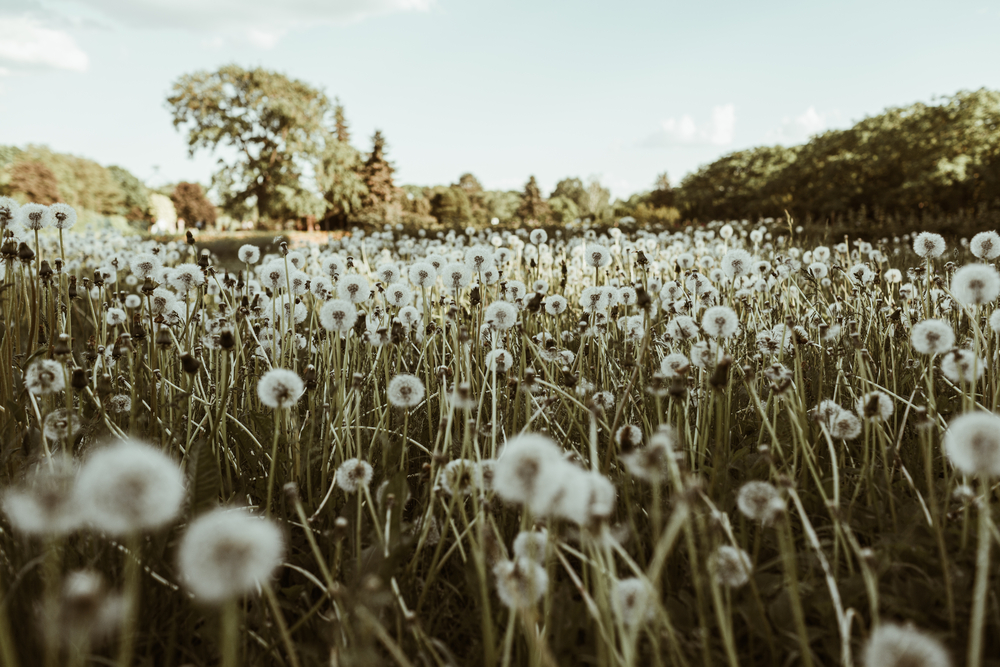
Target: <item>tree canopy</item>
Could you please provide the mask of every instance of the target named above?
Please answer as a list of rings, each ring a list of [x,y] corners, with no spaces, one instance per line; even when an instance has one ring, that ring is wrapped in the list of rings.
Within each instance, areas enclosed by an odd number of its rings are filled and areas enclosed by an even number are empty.
[[[333,110],[325,94],[303,82],[262,68],[247,70],[235,65],[227,65],[214,72],[202,71],[184,75],[175,82],[167,101],[175,127],[186,130],[189,151],[192,155],[199,150],[217,151],[228,148],[238,157],[222,164],[212,180],[224,209],[236,214],[254,212],[259,219],[275,220],[321,213],[326,209],[323,200],[308,185],[308,177],[313,174],[317,155],[321,154],[329,134],[325,122]]]

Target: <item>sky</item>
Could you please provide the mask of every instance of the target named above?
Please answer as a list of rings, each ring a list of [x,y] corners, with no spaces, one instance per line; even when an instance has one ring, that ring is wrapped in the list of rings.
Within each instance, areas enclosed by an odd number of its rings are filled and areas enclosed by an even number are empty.
[[[184,134],[174,128],[164,100],[180,75],[232,63],[275,70],[320,88],[343,102],[356,147],[367,151],[375,128],[384,132],[399,184],[446,184],[471,171],[488,189],[520,189],[533,174],[547,193],[564,177],[598,178],[617,198],[650,189],[659,173],[668,172],[672,183],[721,155],[761,144],[799,144],[815,133],[849,124],[885,109],[980,87],[1000,89],[1000,4],[994,0],[785,2],[781,1],[509,0],[0,0],[0,144],[36,144],[125,167],[152,186],[183,180],[209,181],[220,155],[188,153]]]

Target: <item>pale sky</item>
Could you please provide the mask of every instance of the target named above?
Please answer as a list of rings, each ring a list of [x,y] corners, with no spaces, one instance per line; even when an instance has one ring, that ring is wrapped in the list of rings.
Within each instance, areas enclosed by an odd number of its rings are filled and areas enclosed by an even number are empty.
[[[0,144],[38,144],[127,168],[151,184],[180,180],[208,181],[217,157],[203,152],[189,160],[183,135],[174,129],[164,103],[172,82],[180,75],[229,63],[277,70],[321,88],[343,101],[358,149],[367,150],[375,127],[384,131],[399,183],[444,184],[471,170],[487,188],[519,189],[533,173],[547,192],[564,176],[597,177],[619,197],[650,188],[657,174],[667,170],[672,181],[725,153],[760,144],[794,144],[825,128],[842,127],[881,110],[981,86],[1000,90],[1000,2],[977,0],[920,1],[840,0],[833,2],[721,1],[445,0],[0,0]]]

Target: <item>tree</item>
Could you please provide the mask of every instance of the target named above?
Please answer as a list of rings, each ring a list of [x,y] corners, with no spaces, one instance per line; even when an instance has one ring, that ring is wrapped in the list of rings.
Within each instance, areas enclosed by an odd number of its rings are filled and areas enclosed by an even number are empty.
[[[217,216],[215,207],[206,197],[200,184],[187,182],[181,182],[176,185],[171,194],[170,198],[173,203],[179,219],[184,219],[188,226],[192,226],[199,222],[203,222],[206,226],[215,224]]]
[[[129,171],[119,166],[112,166],[107,168],[109,173],[119,185],[122,191],[124,199],[120,213],[128,219],[151,223],[153,219],[149,197],[147,189],[141,181]]]
[[[367,190],[363,200],[363,206],[370,214],[385,217],[388,206],[393,200],[395,195],[395,187],[393,183],[394,168],[385,156],[386,145],[385,140],[380,130],[376,130],[372,138],[373,147],[361,170],[362,179]]]
[[[675,206],[676,200],[676,195],[671,186],[667,173],[665,172],[658,175],[654,185],[654,189],[649,194],[645,202],[652,208],[670,208]]]
[[[580,209],[574,200],[564,195],[549,197],[548,204],[554,221],[565,224],[571,222],[580,217]]]
[[[15,162],[10,169],[8,188],[12,193],[22,194],[29,201],[46,205],[61,201],[59,190],[59,184],[53,172],[44,164],[37,161],[30,160]]]
[[[431,208],[430,213],[441,223],[447,225],[459,225],[467,223],[472,216],[472,210],[470,205],[469,198],[464,189],[457,186],[435,188],[430,200]]]
[[[317,200],[304,186],[304,177],[318,158],[328,133],[323,123],[331,108],[326,95],[305,83],[265,69],[245,70],[235,65],[227,65],[214,72],[201,71],[179,77],[167,101],[175,127],[186,129],[190,155],[203,148],[213,152],[225,147],[234,149],[238,158],[230,164],[223,165],[213,178],[213,186],[219,194],[223,208],[238,218],[251,209],[259,219],[278,220],[288,215],[299,216],[314,214]]]
[[[361,170],[364,166],[360,152],[349,143],[350,135],[343,107],[337,99],[334,111],[335,134],[327,139],[315,171],[316,185],[327,203],[326,224],[344,227],[350,218],[361,210],[368,193]]]
[[[520,198],[520,203],[515,214],[524,222],[534,221],[538,223],[543,223],[547,221],[549,216],[549,207],[543,198],[535,177],[532,175],[526,184]]]
[[[579,212],[587,211],[587,192],[581,179],[573,177],[560,180],[550,195],[550,200],[560,197],[570,200],[575,204],[579,214]]]

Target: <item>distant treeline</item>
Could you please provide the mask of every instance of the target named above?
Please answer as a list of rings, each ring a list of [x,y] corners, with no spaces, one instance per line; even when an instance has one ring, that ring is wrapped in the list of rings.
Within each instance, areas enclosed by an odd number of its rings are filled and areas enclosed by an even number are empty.
[[[77,208],[108,216],[119,215],[135,221],[149,221],[152,214],[148,190],[141,180],[124,168],[117,166],[106,167],[86,158],[54,152],[43,146],[29,146],[24,149],[0,145],[0,194],[47,205],[57,202],[65,202]]]
[[[936,220],[957,219],[1000,209],[1000,92],[983,89],[971,92],[963,91],[930,104],[919,103],[889,110],[861,121],[848,129],[827,131],[798,146],[788,148],[780,146],[760,147],[728,154],[684,178],[675,194],[683,218],[703,220],[784,216],[785,210],[800,220],[839,221],[846,219],[922,218],[929,215]]]

